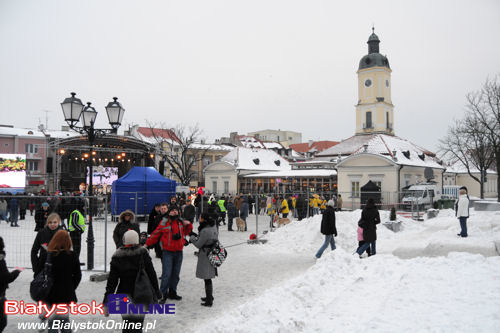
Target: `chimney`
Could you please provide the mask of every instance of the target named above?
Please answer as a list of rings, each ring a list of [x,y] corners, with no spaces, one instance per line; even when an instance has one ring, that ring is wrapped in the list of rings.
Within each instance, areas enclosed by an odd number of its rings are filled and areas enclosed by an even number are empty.
[[[313,144],[313,140],[309,140],[308,143],[308,147],[311,148]]]

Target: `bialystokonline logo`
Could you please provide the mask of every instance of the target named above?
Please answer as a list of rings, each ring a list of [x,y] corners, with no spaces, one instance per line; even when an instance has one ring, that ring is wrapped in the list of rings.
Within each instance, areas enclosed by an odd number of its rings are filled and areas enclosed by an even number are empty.
[[[108,301],[107,306],[110,314],[175,314],[175,304],[151,304],[147,305],[139,304],[134,304],[131,302],[126,294],[110,294],[108,297]]]
[[[96,314],[104,315],[104,304],[93,301],[89,304],[85,303],[54,304],[50,306],[40,301],[36,303],[25,303],[24,301],[6,300],[4,303],[5,315],[42,315],[47,318],[54,314],[59,315],[98,315]],[[107,306],[109,314],[175,314],[175,304],[151,304],[147,305],[139,304],[133,304],[126,294],[109,294]]]

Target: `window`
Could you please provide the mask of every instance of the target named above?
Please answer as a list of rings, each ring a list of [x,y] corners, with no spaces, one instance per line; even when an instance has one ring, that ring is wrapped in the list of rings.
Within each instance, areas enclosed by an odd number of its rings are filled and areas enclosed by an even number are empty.
[[[351,196],[354,197],[359,197],[360,193],[360,185],[359,181],[351,181]]]
[[[224,181],[224,193],[229,193],[229,181]]]
[[[389,114],[390,113],[386,112],[386,128],[388,129],[390,128],[389,119]]]
[[[28,153],[38,153],[38,145],[30,144],[25,144],[25,152]]]
[[[217,181],[213,181],[212,184],[212,192],[217,193]]]
[[[366,112],[366,128],[372,128],[372,113],[373,112],[370,111]]]
[[[38,161],[28,161],[27,166],[29,171],[37,171],[38,169]]]
[[[208,166],[211,162],[211,157],[207,156],[203,157],[203,167],[204,167]]]
[[[381,184],[383,183],[380,181],[373,181],[374,185],[375,184],[381,189],[382,188]]]
[[[7,147],[10,145],[7,143],[5,143],[4,146]]]

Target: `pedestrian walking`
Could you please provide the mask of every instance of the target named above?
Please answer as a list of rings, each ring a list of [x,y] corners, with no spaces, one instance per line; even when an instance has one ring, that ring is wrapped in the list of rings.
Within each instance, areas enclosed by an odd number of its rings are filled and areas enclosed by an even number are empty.
[[[369,198],[366,205],[362,210],[360,222],[358,224],[363,230],[363,240],[365,243],[356,250],[356,251],[361,258],[362,253],[370,247],[370,256],[375,255],[376,253],[376,244],[377,236],[376,229],[377,229],[376,225],[380,223],[380,217],[379,212],[375,205],[374,198]]]
[[[336,249],[334,237],[337,237],[336,221],[335,212],[335,207],[334,209],[335,204],[333,200],[329,200],[322,216],[321,229],[321,233],[325,236],[325,240],[323,244],[317,252],[315,256],[316,258],[320,258],[326,248],[330,245],[332,251]]]

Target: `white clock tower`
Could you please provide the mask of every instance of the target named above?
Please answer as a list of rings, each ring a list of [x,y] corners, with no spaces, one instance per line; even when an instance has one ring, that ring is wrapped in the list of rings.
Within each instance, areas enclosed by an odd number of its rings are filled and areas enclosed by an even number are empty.
[[[356,106],[356,135],[381,133],[385,134],[394,135],[394,118],[393,111],[394,107],[391,98],[391,71],[387,57],[379,53],[379,45],[380,41],[373,28],[373,32],[370,36],[368,42],[368,54],[363,57],[360,61],[358,71],[358,102]]]

